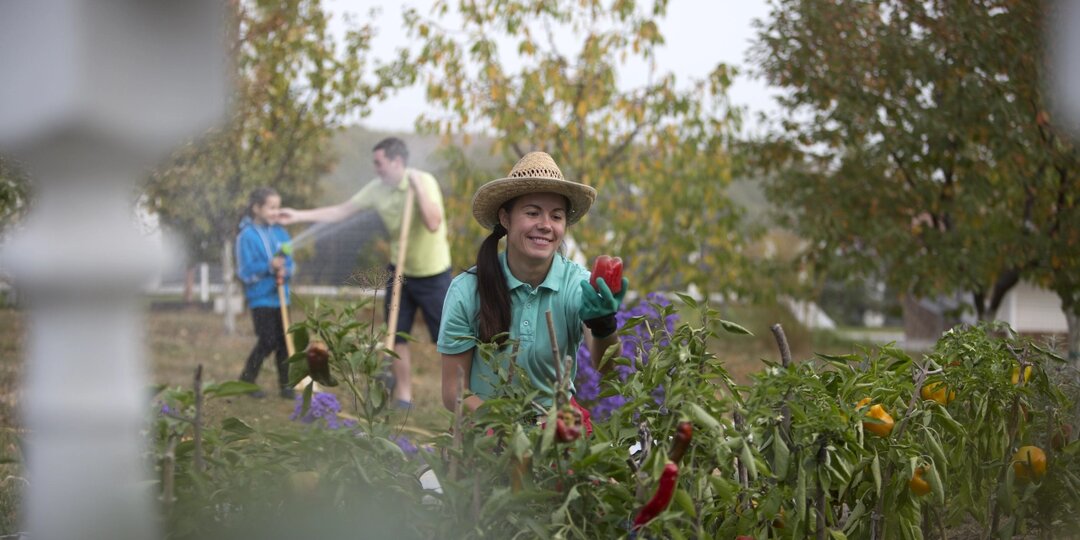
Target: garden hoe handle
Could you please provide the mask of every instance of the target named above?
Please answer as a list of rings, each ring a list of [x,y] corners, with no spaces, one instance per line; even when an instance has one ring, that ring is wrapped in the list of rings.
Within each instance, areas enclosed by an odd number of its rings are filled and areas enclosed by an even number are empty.
[[[283,279],[278,278],[277,285],[277,290],[278,294],[287,353],[290,359],[295,353],[295,347],[290,331],[289,333],[290,322],[286,300]],[[311,378],[308,375],[293,388],[300,391],[311,382]],[[316,384],[313,391],[318,391],[322,387]]]
[[[393,285],[390,306],[387,323],[387,331],[385,347],[390,350],[394,348],[398,314],[400,310],[400,297],[402,285],[402,278],[410,226],[412,219],[414,192],[411,184],[407,190],[400,230],[398,248],[393,278]]]
[[[277,290],[281,314],[281,318],[288,357],[291,358],[295,353],[295,346],[289,328],[291,326],[286,299],[284,281],[284,277],[279,274],[276,279]],[[306,377],[293,388],[300,391],[311,382],[310,377]],[[291,244],[286,244],[279,253],[287,255],[291,255],[292,248]],[[316,392],[321,387],[317,385],[314,389]]]
[[[277,289],[284,335],[288,357],[292,357],[295,352],[294,344],[291,335],[289,331],[290,323],[283,279],[279,277],[277,280]]]
[[[284,277],[284,268],[275,271],[275,281],[276,283],[284,335],[288,357],[291,357],[295,351],[293,340],[289,332],[290,322],[285,292]],[[285,242],[279,248],[274,258],[290,256],[293,250],[293,245],[289,242]]]

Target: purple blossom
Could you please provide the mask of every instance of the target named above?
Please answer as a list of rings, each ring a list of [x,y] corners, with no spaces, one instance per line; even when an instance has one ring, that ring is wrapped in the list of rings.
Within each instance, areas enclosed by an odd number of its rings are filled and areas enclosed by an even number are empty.
[[[310,406],[306,414],[302,416],[303,400],[302,394],[296,396],[296,405],[294,411],[290,416],[290,420],[298,420],[303,423],[308,424],[318,423],[321,418],[328,429],[337,429],[343,427],[350,427],[356,424],[355,420],[347,419],[339,419],[338,414],[342,409],[335,395],[328,393],[316,393],[312,395]]]
[[[673,314],[661,319],[660,310],[656,307],[670,305],[669,301],[660,294],[650,293],[643,301],[628,310],[625,306],[616,313],[617,326],[621,328],[630,318],[642,316],[646,319],[647,324],[639,324],[631,334],[621,336],[621,348],[620,355],[634,361],[632,365],[618,365],[616,369],[620,379],[624,381],[638,369],[634,366],[647,362],[649,351],[656,345],[663,347],[669,344],[678,316]],[[577,354],[578,364],[578,373],[575,383],[577,390],[576,399],[592,405],[590,411],[599,421],[610,417],[611,413],[626,404],[629,400],[624,396],[618,395],[599,398],[601,376],[592,363],[588,347],[583,343]],[[663,386],[652,390],[652,396],[658,404],[663,402],[664,394]]]
[[[172,408],[166,403],[161,403],[161,407],[159,413],[161,415],[167,415],[176,414],[176,411]]]
[[[418,447],[411,442],[408,438],[402,435],[401,435],[391,438],[408,457],[418,453]]]

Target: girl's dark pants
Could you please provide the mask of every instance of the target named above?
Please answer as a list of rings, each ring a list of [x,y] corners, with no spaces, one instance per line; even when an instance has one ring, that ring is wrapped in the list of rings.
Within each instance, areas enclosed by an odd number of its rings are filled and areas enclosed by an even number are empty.
[[[250,309],[252,316],[254,329],[258,339],[245,364],[239,380],[254,383],[258,375],[265,357],[271,353],[275,353],[275,357],[279,383],[279,388],[288,388],[288,358],[280,307],[258,307]]]

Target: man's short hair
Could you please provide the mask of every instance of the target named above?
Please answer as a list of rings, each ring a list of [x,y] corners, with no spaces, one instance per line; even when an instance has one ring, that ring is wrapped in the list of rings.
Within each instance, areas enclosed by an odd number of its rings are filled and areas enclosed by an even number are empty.
[[[406,144],[400,139],[396,137],[389,137],[382,140],[373,147],[372,152],[382,150],[385,156],[391,160],[398,157],[402,158],[403,164],[408,164],[409,153]]]

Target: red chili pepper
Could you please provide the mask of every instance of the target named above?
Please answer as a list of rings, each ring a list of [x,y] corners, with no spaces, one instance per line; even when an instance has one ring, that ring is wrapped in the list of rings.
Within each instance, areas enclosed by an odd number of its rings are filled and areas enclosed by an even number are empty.
[[[669,459],[676,464],[680,462],[692,439],[693,429],[691,422],[680,422],[677,427],[673,445],[669,454]]]
[[[632,529],[638,529],[644,526],[662,512],[668,505],[673,497],[676,485],[678,474],[678,466],[674,463],[669,462],[665,466],[660,479],[658,487],[654,495],[639,512],[636,517]]]
[[[599,276],[607,284],[612,293],[617,293],[621,291],[622,285],[622,260],[618,257],[611,257],[607,255],[602,255],[596,258],[590,279],[590,283],[594,289],[598,290],[597,279]]]

